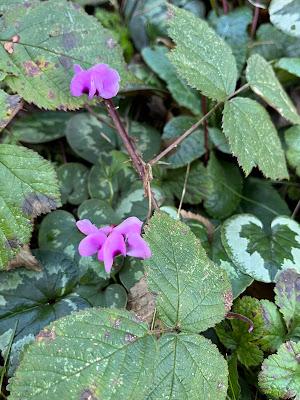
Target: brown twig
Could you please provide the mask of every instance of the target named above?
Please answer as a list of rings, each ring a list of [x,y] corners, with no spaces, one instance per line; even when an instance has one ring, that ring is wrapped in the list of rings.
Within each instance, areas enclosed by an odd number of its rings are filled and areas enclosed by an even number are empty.
[[[206,118],[203,123],[204,133],[204,140],[205,154],[204,159],[206,164],[209,158],[209,148],[208,129],[208,122]],[[207,99],[206,97],[202,95],[201,97],[202,111],[203,115],[207,114]]]
[[[107,108],[109,114],[119,135],[121,138],[126,149],[139,176],[143,183],[145,194],[147,196],[151,196],[151,207],[158,208],[158,204],[155,198],[150,186],[152,178],[151,166],[145,163],[142,158],[139,154],[133,142],[127,132],[113,103],[110,99],[104,100],[104,102]]]

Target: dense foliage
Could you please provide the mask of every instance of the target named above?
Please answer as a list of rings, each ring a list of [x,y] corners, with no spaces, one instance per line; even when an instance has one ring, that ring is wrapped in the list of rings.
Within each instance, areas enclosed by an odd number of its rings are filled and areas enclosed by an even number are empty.
[[[17,0],[1,0],[0,5],[0,394],[0,399],[23,400],[85,400],[116,399],[232,400],[273,399],[300,400],[300,227],[299,223],[300,191],[300,0]],[[116,256],[111,272],[107,272],[96,256],[82,257],[77,247],[85,236],[76,228],[76,220],[88,219],[98,227],[117,225],[132,215],[143,221],[143,238],[152,250],[150,259]],[[120,74],[120,92],[111,100],[71,96],[70,87],[75,63],[87,69],[99,63],[108,65]],[[125,141],[117,121],[118,115],[129,141]]]

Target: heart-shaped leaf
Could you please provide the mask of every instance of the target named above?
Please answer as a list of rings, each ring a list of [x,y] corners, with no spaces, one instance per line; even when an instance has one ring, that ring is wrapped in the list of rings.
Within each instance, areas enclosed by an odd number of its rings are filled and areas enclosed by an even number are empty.
[[[78,205],[88,198],[87,181],[89,171],[87,167],[82,164],[78,163],[67,163],[62,165],[58,168],[57,173],[60,185],[62,204],[69,203],[74,205]]]
[[[241,214],[229,218],[224,224],[222,230],[222,239],[223,245],[228,255],[241,270],[243,272],[251,276],[258,281],[269,282],[274,282],[277,274],[281,269],[294,268],[300,272],[300,226],[296,221],[284,216],[275,218],[269,227],[264,227],[261,221],[253,215],[247,214]]]

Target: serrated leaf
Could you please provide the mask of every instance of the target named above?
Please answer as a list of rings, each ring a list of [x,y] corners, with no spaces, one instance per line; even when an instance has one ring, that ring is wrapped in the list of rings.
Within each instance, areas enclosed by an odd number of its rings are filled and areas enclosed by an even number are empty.
[[[51,111],[43,112],[36,111],[34,112],[23,116],[19,119],[13,122],[11,129],[11,134],[21,141],[27,143],[45,143],[63,137],[65,134],[66,125],[72,114],[56,111],[58,112],[49,112]]]
[[[0,70],[9,73],[5,80],[8,85],[28,102],[32,102],[41,108],[52,109],[74,109],[80,107],[87,101],[87,97],[76,98],[71,96],[69,87],[73,74],[73,64],[80,64],[86,68],[98,63],[105,63],[118,70],[121,76],[123,88],[131,77],[126,71],[121,49],[107,30],[103,28],[97,20],[85,13],[83,9],[77,7],[71,3],[64,1],[31,2],[22,7],[17,5],[5,11],[0,22],[0,40],[3,44],[8,41],[14,36],[18,35],[18,43],[13,45],[13,52],[10,54],[0,45]]]
[[[30,222],[30,218],[50,211],[60,205],[60,197],[56,175],[54,169],[50,163],[31,150],[20,146],[0,144],[0,179],[1,183],[0,192],[0,218],[1,222],[0,237],[0,269],[3,269],[11,258],[18,252],[23,245],[29,242],[32,227]]]
[[[184,200],[185,203],[194,204],[200,204],[205,195],[201,185],[205,184],[206,176],[206,171],[204,165],[200,161],[196,161],[191,164],[190,171],[188,177],[185,193]],[[184,187],[185,178],[186,174],[186,167],[169,171],[166,177],[166,181],[163,181],[163,185],[167,187],[175,196],[176,198],[180,200],[182,195],[182,191]]]
[[[10,95],[8,94],[4,91],[0,89],[0,132],[4,129],[9,122],[10,122],[21,107],[21,98],[17,95]]]
[[[281,31],[277,29],[272,25],[268,23],[260,25],[256,33],[257,41],[252,44],[251,49],[251,54],[258,53],[262,56],[267,60],[271,60],[278,59],[281,57],[300,57],[300,45],[299,40],[295,37],[290,36],[285,34]]]
[[[232,152],[236,156],[246,175],[249,175],[252,169],[257,166],[266,177],[273,179],[283,179],[289,177],[283,150],[278,135],[269,115],[263,107],[255,101],[248,98],[236,97],[225,104],[223,115],[223,130],[229,142]]]
[[[95,164],[99,159],[100,155],[105,154],[115,149],[117,144],[117,141],[115,129],[108,124],[106,119],[101,123],[95,116],[85,113],[81,113],[73,116],[69,121],[66,128],[66,135],[68,143],[74,152],[85,160]]]
[[[286,130],[284,136],[287,147],[286,151],[286,155],[288,162],[291,167],[296,169],[296,173],[299,177],[300,175],[300,126],[295,126]]]
[[[144,400],[146,394],[152,381],[157,353],[157,347],[154,336],[148,335],[147,325],[137,321],[136,317],[127,311],[108,309],[90,309],[61,319],[53,323],[40,333],[35,343],[29,346],[15,375],[11,380],[9,387],[11,400],[24,399],[43,399],[59,400],[69,398],[104,398],[108,400],[127,399]],[[29,383],[28,381],[28,370],[33,372]],[[47,369],[45,370],[44,360],[47,356]]]
[[[250,177],[245,181],[242,200],[240,204],[240,210],[244,213],[253,214],[263,222],[264,226],[268,227],[276,216],[283,215],[290,216],[291,213],[287,204],[270,182],[260,179]]]
[[[272,0],[269,9],[270,19],[273,24],[279,29],[288,34],[300,38],[300,0]]]
[[[152,48],[147,47],[142,50],[143,58],[147,64],[162,80],[166,82],[168,89],[176,102],[180,105],[187,108],[194,114],[199,114],[201,110],[201,103],[199,95],[193,89],[189,88],[183,80],[178,75],[175,68],[167,57],[168,51],[164,46],[155,46]]]
[[[145,234],[145,239],[148,243],[152,252],[152,257],[144,262],[146,269],[146,277],[150,291],[157,294],[156,305],[159,318],[168,326],[189,332],[197,332],[205,330],[221,320],[225,314],[225,298],[230,292],[230,285],[225,273],[208,259],[205,251],[196,237],[184,223],[175,220],[164,213],[157,212],[146,227]]]
[[[24,345],[34,340],[34,336],[45,326],[54,320],[70,313],[75,310],[90,307],[89,303],[81,297],[73,292],[79,280],[79,270],[77,264],[74,264],[71,259],[60,253],[45,251],[39,251],[34,253],[43,269],[39,272],[26,270],[25,268],[18,268],[14,270],[0,273],[0,344],[2,335],[5,335],[8,330],[14,328],[17,322],[16,330],[11,351],[10,364],[10,375],[16,367],[19,361],[20,353]]]
[[[278,80],[272,68],[264,58],[257,54],[251,56],[248,60],[247,64],[246,75],[248,81],[253,91],[279,112],[286,119],[295,124],[300,124],[300,118],[295,107],[286,93],[284,89]]]
[[[276,64],[277,67],[287,71],[292,74],[298,77],[300,77],[300,57],[296,58],[297,57],[286,58],[284,57],[280,59]]]
[[[201,91],[206,96],[216,100],[221,101],[234,92],[237,78],[237,69],[235,59],[230,48],[215,32],[205,21],[186,11],[170,5],[171,14],[169,34],[176,44],[176,48],[170,53],[170,60],[175,66],[179,75],[188,82],[190,86]]]
[[[75,205],[80,205],[83,201],[88,199],[87,180],[89,171],[87,167],[82,164],[78,163],[67,163],[60,166],[57,170],[58,179],[60,184],[61,196],[63,204],[68,203]]]
[[[296,271],[292,269],[287,269],[279,274],[276,281],[275,294],[275,301],[279,308],[287,327],[288,333],[288,339],[296,341],[300,341],[300,284],[299,286],[300,278],[300,274]]]
[[[226,398],[228,370],[226,362],[219,352],[216,346],[207,339],[198,335],[181,334],[178,335],[172,334],[165,335],[159,339],[160,358],[156,367],[156,372],[152,388],[146,399],[150,400],[165,399],[216,400],[214,399],[222,400]]]
[[[231,163],[218,160],[212,152],[206,169],[207,173],[206,181],[204,182],[203,191],[205,193],[204,202],[205,209],[213,218],[221,219],[225,218],[232,214],[236,209],[241,199],[241,194],[243,185],[243,181],[238,167]]]
[[[178,168],[184,166],[200,157],[205,153],[204,142],[204,134],[203,129],[199,128],[183,141],[180,145],[176,146],[176,149],[164,159],[168,163],[167,168]],[[194,124],[198,121],[198,119],[190,116],[177,116],[179,117],[172,118],[164,127],[162,139],[167,147],[170,144]]]
[[[247,29],[252,20],[252,14],[251,10],[247,7],[239,7],[228,13],[218,17],[213,11],[209,16],[209,21],[218,34],[229,44],[235,57],[239,73],[242,73],[243,66],[246,60],[247,50],[247,44],[249,40],[249,37]]]
[[[221,235],[220,230],[215,230],[211,251],[211,257],[214,263],[219,266],[224,270],[225,270],[231,283],[232,289],[232,294],[234,299],[244,292],[246,288],[252,284],[253,278],[248,275],[244,274],[232,261],[228,256],[222,244],[221,239]]]
[[[281,315],[278,309],[275,304],[270,301],[266,300],[260,300],[264,325],[264,333],[258,342],[262,349],[267,352],[275,352],[286,339],[286,329]]]
[[[288,341],[280,347],[277,353],[266,358],[262,365],[262,369],[259,375],[259,387],[264,393],[276,399],[287,399],[300,400],[300,366],[299,362],[300,346],[300,342],[296,343],[291,341]]]
[[[274,282],[277,274],[281,269],[294,268],[299,271],[300,257],[300,227],[297,222],[287,217],[282,216],[274,219],[269,227],[263,227],[262,221],[250,214],[240,214],[230,218],[223,224],[222,231],[222,243],[230,259],[245,273],[251,276],[258,281],[269,282]]]

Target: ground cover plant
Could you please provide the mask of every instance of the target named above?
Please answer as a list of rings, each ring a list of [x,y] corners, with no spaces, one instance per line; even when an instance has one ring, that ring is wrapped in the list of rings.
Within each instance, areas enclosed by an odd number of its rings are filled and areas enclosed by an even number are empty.
[[[234,400],[271,399],[300,400],[300,14],[300,0],[1,0],[0,8],[0,400],[93,400],[112,399]]]

